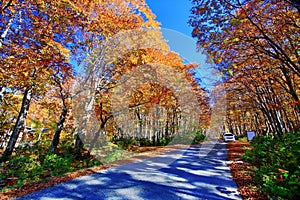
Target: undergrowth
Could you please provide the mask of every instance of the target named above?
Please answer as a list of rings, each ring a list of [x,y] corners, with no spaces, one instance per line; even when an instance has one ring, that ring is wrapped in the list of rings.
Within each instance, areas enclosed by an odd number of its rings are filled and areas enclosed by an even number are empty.
[[[260,187],[260,191],[264,193],[269,199],[300,199],[300,132],[295,133],[288,133],[281,136],[259,136],[251,142],[251,149],[247,150],[245,155],[245,159],[249,162],[255,166],[254,171],[254,178]]]
[[[12,188],[19,187],[25,184],[30,183],[34,183],[46,181],[50,178],[63,175],[69,172],[73,172],[79,170],[95,166],[100,166],[102,163],[97,160],[92,156],[89,155],[87,151],[77,152],[74,148],[70,146],[67,149],[66,147],[60,148],[56,154],[50,152],[49,149],[50,144],[46,143],[41,143],[43,144],[38,144],[33,147],[19,148],[16,150],[14,155],[7,161],[2,164],[1,168],[0,179],[2,183],[0,187],[0,191],[3,191],[8,188]]]

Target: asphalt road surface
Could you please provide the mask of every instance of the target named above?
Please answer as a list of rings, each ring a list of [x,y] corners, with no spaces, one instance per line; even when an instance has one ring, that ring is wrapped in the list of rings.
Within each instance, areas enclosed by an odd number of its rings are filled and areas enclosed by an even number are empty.
[[[236,184],[232,179],[229,168],[226,165],[227,152],[225,143],[214,140],[202,145],[192,146],[185,149],[178,149],[163,155],[138,161],[134,163],[119,166],[100,171],[94,174],[77,178],[30,194],[17,199],[63,200],[80,199],[96,200],[100,199],[117,200],[141,200],[146,199],[161,200],[159,199],[167,200],[188,199],[186,200],[201,199],[217,200],[226,199],[242,199],[238,193]]]

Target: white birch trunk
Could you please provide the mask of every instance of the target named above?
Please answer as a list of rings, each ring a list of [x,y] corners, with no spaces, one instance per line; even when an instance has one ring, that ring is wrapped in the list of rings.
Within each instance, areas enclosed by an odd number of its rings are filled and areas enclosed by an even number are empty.
[[[24,93],[24,96],[22,102],[21,109],[11,136],[4,152],[1,161],[6,161],[8,158],[12,153],[18,138],[21,130],[24,126],[26,118],[29,108],[32,97],[33,92],[32,89],[26,89]]]

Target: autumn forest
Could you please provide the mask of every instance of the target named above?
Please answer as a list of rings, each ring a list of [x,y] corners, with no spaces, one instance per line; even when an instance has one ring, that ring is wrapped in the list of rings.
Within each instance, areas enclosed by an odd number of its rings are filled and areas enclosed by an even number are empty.
[[[188,63],[177,53],[171,50],[161,32],[161,26],[156,17],[144,0],[56,0],[5,0],[0,2],[0,131],[1,173],[0,180],[9,177],[19,177],[14,181],[8,183],[15,186],[39,180],[120,159],[125,156],[136,146],[162,146],[176,144],[196,144],[212,136],[219,137],[226,131],[234,133],[237,138],[245,137],[246,131],[254,131],[259,136],[271,135],[281,137],[288,133],[296,134],[300,126],[300,102],[299,98],[300,70],[300,3],[296,0],[193,0],[187,25],[193,28],[191,35],[197,42],[198,51],[208,56],[206,62],[213,64],[221,80],[210,90],[201,85],[195,75],[202,64]],[[300,168],[292,168],[298,178]],[[17,171],[23,167],[26,171]]]

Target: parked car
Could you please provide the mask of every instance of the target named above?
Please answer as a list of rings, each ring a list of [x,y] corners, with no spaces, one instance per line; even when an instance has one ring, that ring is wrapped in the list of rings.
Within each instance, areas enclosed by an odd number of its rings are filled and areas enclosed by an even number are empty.
[[[235,141],[235,136],[231,133],[224,133],[223,137],[225,142]]]

